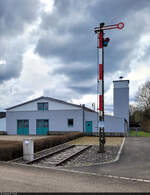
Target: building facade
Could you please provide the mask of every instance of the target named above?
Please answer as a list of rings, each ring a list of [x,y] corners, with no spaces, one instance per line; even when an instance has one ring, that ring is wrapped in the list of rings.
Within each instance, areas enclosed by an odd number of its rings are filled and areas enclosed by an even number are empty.
[[[13,135],[45,135],[49,132],[72,132],[77,131],[82,132],[86,132],[88,133],[97,131],[97,113],[94,111],[83,106],[72,104],[59,100],[47,97],[41,97],[30,101],[26,102],[7,109],[6,118],[6,125],[7,133]]]
[[[96,134],[98,133],[98,113],[88,108],[83,105],[77,105],[66,102],[56,99],[42,96],[36,99],[8,108],[6,114],[6,130],[8,134],[13,135],[47,135],[48,132],[72,132],[76,131],[81,132]],[[120,80],[118,81],[114,81],[114,94],[113,98],[114,102],[114,116],[106,115],[104,117],[104,125],[106,133],[126,133],[129,126],[129,80]]]

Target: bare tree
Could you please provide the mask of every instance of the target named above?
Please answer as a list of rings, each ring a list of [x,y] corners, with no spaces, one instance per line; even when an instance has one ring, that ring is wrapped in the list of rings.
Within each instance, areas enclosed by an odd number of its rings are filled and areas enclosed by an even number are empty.
[[[149,109],[150,107],[150,81],[147,81],[146,83],[139,88],[137,93],[136,96],[136,100],[138,104],[138,108],[139,107],[143,110]]]
[[[133,105],[129,105],[129,111],[130,123],[141,123],[143,119],[143,111],[141,110],[137,107]]]
[[[130,104],[129,107],[129,115],[132,116],[137,109],[135,106]]]

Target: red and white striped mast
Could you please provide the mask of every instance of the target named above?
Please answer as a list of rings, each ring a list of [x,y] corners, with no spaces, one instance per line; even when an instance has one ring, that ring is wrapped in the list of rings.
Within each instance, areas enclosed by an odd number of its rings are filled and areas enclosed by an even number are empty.
[[[99,138],[99,148],[98,152],[103,153],[105,152],[104,147],[105,141],[104,124],[104,47],[106,47],[109,41],[109,38],[104,39],[104,30],[118,29],[122,29],[124,27],[124,23],[120,23],[112,25],[104,26],[104,23],[100,23],[100,26],[95,28],[94,27],[94,32],[98,34],[98,43],[97,47],[98,51],[97,50],[98,55],[98,59],[97,57],[98,63],[97,61],[98,67],[98,73],[97,86],[98,100],[99,98],[98,105],[98,120]]]

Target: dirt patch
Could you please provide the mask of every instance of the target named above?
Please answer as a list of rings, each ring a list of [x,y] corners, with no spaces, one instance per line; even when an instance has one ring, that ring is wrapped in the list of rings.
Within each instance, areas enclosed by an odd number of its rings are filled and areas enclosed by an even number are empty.
[[[67,142],[67,144],[82,145],[99,145],[99,137],[91,136],[85,136],[80,138],[79,138],[69,142]],[[106,137],[106,144],[104,145],[108,146],[112,145],[110,146],[116,146],[121,145],[122,141],[123,141],[123,137]]]
[[[9,141],[5,140],[7,141],[3,140],[0,140],[0,148],[8,147],[6,148],[8,148],[13,146],[17,144],[21,144],[21,142],[19,141]]]
[[[67,142],[67,144],[84,145],[99,145],[99,137],[91,136],[83,136],[85,137],[81,137],[69,142]],[[23,141],[24,138],[32,138],[34,140],[46,138],[49,137],[53,137],[51,136],[27,136],[13,135],[15,136],[9,135],[0,135],[0,142],[1,140],[10,141]],[[106,145],[121,145],[122,141],[123,141],[123,137],[106,137]]]

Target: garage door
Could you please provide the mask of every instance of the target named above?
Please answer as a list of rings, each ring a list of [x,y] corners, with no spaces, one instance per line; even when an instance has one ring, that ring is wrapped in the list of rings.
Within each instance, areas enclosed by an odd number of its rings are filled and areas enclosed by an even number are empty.
[[[17,120],[17,134],[20,135],[29,135],[29,120]]]
[[[36,121],[36,134],[39,135],[47,135],[47,134],[49,130],[49,120],[45,119],[39,119],[37,120]]]

